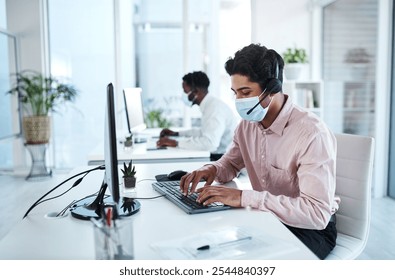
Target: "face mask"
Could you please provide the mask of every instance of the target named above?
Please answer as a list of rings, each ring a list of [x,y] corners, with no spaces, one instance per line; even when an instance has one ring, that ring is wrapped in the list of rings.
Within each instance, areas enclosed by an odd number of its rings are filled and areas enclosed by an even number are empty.
[[[191,106],[193,105],[193,101],[195,100],[190,101],[192,100],[189,100],[189,97],[192,93],[192,91],[191,91],[186,94],[182,94],[182,100],[185,105],[190,107]]]
[[[259,122],[263,120],[267,113],[272,100],[270,101],[269,105],[265,108],[264,108],[260,105],[259,105],[249,114],[246,113],[259,102],[259,99],[262,94],[261,95],[253,97],[236,99],[235,102],[236,108],[240,116],[244,119],[248,121],[257,122]]]

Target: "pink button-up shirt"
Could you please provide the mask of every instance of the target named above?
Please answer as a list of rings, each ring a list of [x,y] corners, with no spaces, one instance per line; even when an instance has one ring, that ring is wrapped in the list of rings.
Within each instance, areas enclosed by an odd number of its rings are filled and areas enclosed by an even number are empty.
[[[229,151],[219,160],[213,164],[217,169],[217,181],[221,183],[231,181],[242,168],[246,168],[253,190],[243,190],[241,200],[242,207],[250,207],[272,212],[284,223],[291,226],[310,229],[324,229],[328,223],[332,214],[336,212],[339,206],[340,199],[335,197],[336,157],[336,140],[333,134],[321,120],[314,114],[293,104],[290,98],[288,97],[280,113],[270,127],[266,129],[259,123],[242,120],[236,129],[232,145]]]

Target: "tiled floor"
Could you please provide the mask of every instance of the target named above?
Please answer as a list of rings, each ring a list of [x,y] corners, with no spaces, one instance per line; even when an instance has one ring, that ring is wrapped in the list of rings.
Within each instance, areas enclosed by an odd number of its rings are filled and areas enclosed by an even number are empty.
[[[26,182],[23,176],[18,176],[0,175],[0,239],[7,234],[16,223],[21,220],[24,214],[29,207],[51,187],[53,187],[66,178],[67,173],[61,173],[57,172],[54,177],[50,180],[39,182]],[[372,199],[372,213],[370,234],[367,245],[364,251],[357,259],[395,260],[395,200],[388,197],[377,199]]]

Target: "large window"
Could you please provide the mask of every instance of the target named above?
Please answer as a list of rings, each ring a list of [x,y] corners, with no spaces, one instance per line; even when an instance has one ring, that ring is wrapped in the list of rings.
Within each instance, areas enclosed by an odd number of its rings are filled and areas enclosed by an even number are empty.
[[[68,78],[81,92],[75,104],[59,114],[54,114],[53,147],[54,163],[56,168],[69,168],[86,164],[88,154],[103,141],[104,106],[106,85],[110,82],[114,82],[117,96],[117,124],[119,131],[118,137],[123,137],[127,132],[125,111],[123,110],[122,91],[124,87],[142,87],[145,110],[158,109],[166,110],[166,116],[177,126],[189,124],[183,120],[192,117],[192,125],[199,125],[200,111],[196,105],[192,110],[185,108],[180,99],[182,92],[181,84],[183,75],[190,71],[206,71],[210,78],[210,93],[218,96],[233,104],[229,78],[224,73],[223,66],[227,58],[240,48],[250,43],[250,1],[240,0],[225,1],[221,0],[116,0],[87,0],[83,1],[49,0],[49,35],[51,75]]]
[[[161,109],[174,126],[199,126],[200,111],[198,107],[186,108],[180,100],[183,93],[181,86],[182,76],[191,71],[203,71],[207,73],[210,79],[209,92],[223,99],[233,107],[232,95],[229,81],[223,67],[227,58],[233,55],[235,51],[251,42],[250,1],[238,0],[231,1],[191,0],[187,1],[177,0],[166,0],[162,1],[150,0],[136,1],[134,23],[136,46],[136,59],[137,85],[143,88],[143,97],[146,112],[153,109]]]
[[[103,134],[106,87],[109,82],[115,83],[114,8],[112,0],[87,0],[83,1],[49,0],[49,27],[51,74],[55,76],[64,77],[71,81],[80,91],[77,101],[71,106],[53,115],[53,143],[55,168],[69,168],[79,165],[84,165],[87,161],[87,154],[97,145],[103,141]]]
[[[14,144],[17,138],[20,134],[19,116],[17,100],[17,96],[7,95],[5,94],[13,85],[15,81],[15,74],[17,71],[17,55],[16,51],[17,47],[17,43],[16,36],[7,31],[6,20],[5,1],[1,0],[0,3],[0,81],[0,170],[12,170],[14,167]]]

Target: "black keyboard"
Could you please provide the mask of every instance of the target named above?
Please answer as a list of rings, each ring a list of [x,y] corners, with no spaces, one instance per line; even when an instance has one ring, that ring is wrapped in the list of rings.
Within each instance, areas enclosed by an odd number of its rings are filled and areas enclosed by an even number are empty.
[[[218,202],[210,204],[206,206],[196,201],[198,194],[194,193],[187,196],[183,195],[180,190],[180,181],[165,181],[163,182],[156,182],[152,184],[153,188],[162,194],[165,194],[167,199],[168,199],[189,214],[193,214],[209,212],[230,209],[231,207]]]

